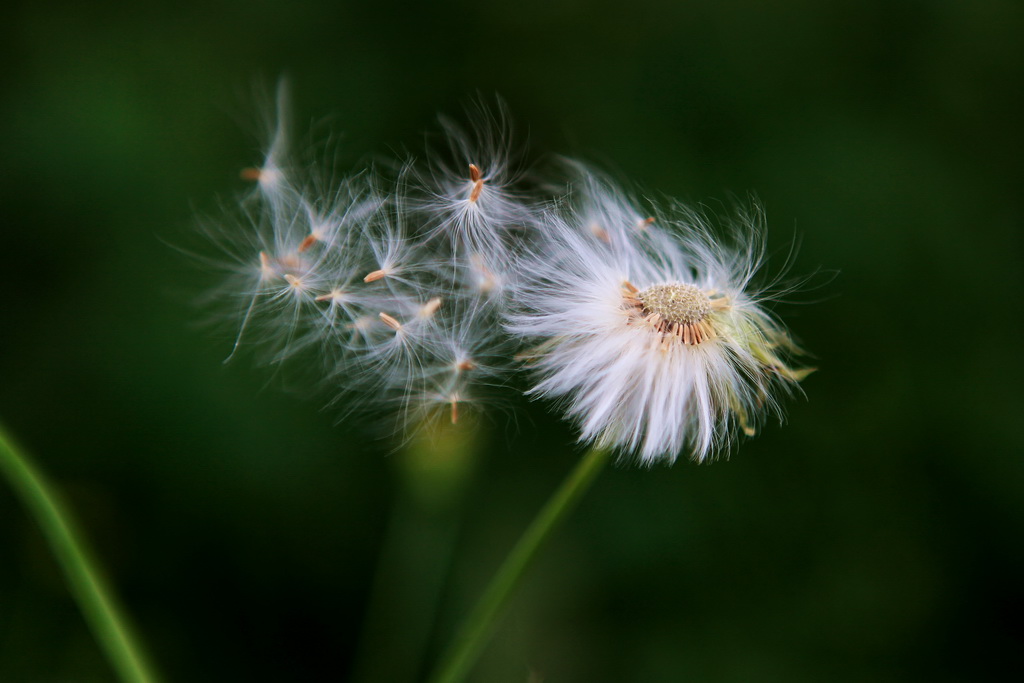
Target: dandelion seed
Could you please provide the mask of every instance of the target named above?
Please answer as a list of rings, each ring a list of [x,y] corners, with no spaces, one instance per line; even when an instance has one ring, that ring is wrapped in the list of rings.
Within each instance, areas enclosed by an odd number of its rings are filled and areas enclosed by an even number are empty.
[[[449,243],[454,261],[462,262],[474,255],[493,273],[499,274],[508,267],[510,242],[514,240],[514,232],[537,227],[538,203],[521,185],[521,174],[517,167],[511,127],[503,104],[499,102],[494,110],[479,104],[468,109],[472,126],[465,128],[445,119],[441,121],[448,147],[447,151],[432,150],[428,156],[429,168],[424,170],[409,168],[410,184],[417,192],[411,203],[418,212],[429,219],[426,226],[429,239]]]
[[[259,252],[260,270],[261,280],[268,280],[276,276],[276,270],[272,265],[270,259],[264,251]]]
[[[297,249],[299,253],[306,251],[308,249],[318,241],[318,236],[315,234],[310,234],[302,241]]]
[[[469,164],[470,174],[470,179],[473,184],[468,201],[471,203],[476,203],[479,199],[481,193],[483,189],[484,181],[480,169],[474,164]]]
[[[333,289],[328,294],[317,296],[315,300],[318,302],[328,301],[334,304],[341,303],[345,298],[344,293],[338,289]]]
[[[379,315],[380,320],[386,325],[397,332],[402,330],[403,328],[402,324],[396,319],[392,316],[384,312],[380,312]]]
[[[441,306],[442,300],[440,297],[435,297],[422,306],[418,314],[420,318],[425,319],[431,318]]]
[[[590,226],[590,230],[593,235],[601,241],[610,244],[611,240],[608,232],[597,223],[592,223]]]

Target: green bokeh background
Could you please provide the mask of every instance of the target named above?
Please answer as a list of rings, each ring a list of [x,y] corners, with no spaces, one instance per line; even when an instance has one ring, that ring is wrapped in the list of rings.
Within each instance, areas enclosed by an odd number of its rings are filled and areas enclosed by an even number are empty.
[[[62,487],[168,681],[345,681],[353,665],[372,578],[395,501],[397,457],[352,420],[337,425],[324,396],[280,380],[246,356],[222,366],[231,339],[197,324],[208,313],[193,304],[212,279],[174,247],[194,244],[195,217],[245,189],[237,170],[260,159],[251,86],[289,73],[299,121],[329,120],[349,163],[401,148],[418,150],[437,113],[457,114],[469,96],[501,93],[535,149],[584,157],[649,191],[701,203],[756,192],[768,212],[771,248],[782,256],[798,235],[794,273],[825,272],[803,304],[778,309],[822,368],[804,383],[808,399],[790,402],[786,427],[769,426],[724,463],[607,471],[533,569],[472,678],[477,681],[625,681],[987,681],[1020,669],[1024,644],[1024,465],[1021,387],[1024,282],[1021,187],[1024,6],[1009,0],[948,1],[598,2],[555,0],[510,3],[246,2],[24,3],[8,10],[0,29],[0,245],[0,418]],[[526,401],[513,406],[517,424],[495,415],[463,512],[435,635],[445,637],[535,511],[579,457],[570,427]],[[0,489],[0,681],[112,681],[36,526],[4,485]],[[419,555],[398,573],[396,596],[432,562],[433,537],[406,511]],[[377,662],[403,663],[411,647],[399,636],[378,642]]]

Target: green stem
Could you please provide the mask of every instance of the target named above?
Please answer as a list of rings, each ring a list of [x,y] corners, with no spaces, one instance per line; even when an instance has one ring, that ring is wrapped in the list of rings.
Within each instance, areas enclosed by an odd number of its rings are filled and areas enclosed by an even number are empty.
[[[429,425],[390,461],[395,465],[396,485],[394,507],[385,537],[368,601],[367,614],[349,683],[404,682],[421,680],[423,664],[458,535],[463,497],[472,478],[479,450],[480,434],[471,420],[463,420],[457,425],[443,423]]]
[[[54,488],[43,475],[15,445],[0,426],[0,468],[41,528],[67,578],[70,588],[97,640],[122,681],[126,683],[156,683],[157,679],[153,674],[114,599],[111,590],[101,575],[80,533],[75,529],[70,515]]]
[[[538,514],[506,559],[467,618],[455,639],[430,679],[431,683],[458,683],[463,680],[476,660],[496,624],[497,619],[523,576],[525,571],[543,543],[572,509],[609,459],[610,450],[595,446],[583,457],[558,490]]]

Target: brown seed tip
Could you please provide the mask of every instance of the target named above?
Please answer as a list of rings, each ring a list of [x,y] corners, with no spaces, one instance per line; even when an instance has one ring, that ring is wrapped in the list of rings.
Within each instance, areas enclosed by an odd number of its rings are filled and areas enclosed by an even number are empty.
[[[452,425],[457,424],[458,418],[458,398],[453,398],[450,402],[451,417],[451,421]]]
[[[240,178],[247,181],[256,182],[260,180],[263,171],[259,168],[253,167],[248,167],[240,170]]]
[[[368,316],[363,316],[358,318],[351,323],[347,326],[348,329],[361,330],[359,331],[366,330],[370,326],[372,322],[372,318]]]
[[[329,293],[316,297],[315,300],[319,302],[333,300],[342,298],[342,292],[338,289],[333,289]]]
[[[610,237],[607,231],[597,223],[595,223],[590,226],[591,233],[598,239],[606,243],[611,243]]]
[[[363,279],[364,283],[368,283],[376,281],[381,279],[387,276],[387,271],[383,269],[379,269],[372,272],[366,275]]]
[[[270,258],[265,252],[261,251],[259,254],[261,277],[265,279],[269,279],[275,275],[275,271]]]
[[[438,310],[443,300],[439,297],[434,297],[427,302],[420,310],[420,316],[423,318],[429,318]]]
[[[471,257],[471,262],[473,266],[478,272],[480,279],[478,287],[482,293],[487,293],[493,290],[496,284],[496,279],[493,273],[487,268],[481,255],[479,254],[473,254]]]
[[[384,312],[380,312],[379,315],[380,320],[386,325],[396,331],[399,331],[402,327],[401,323],[398,320]]]
[[[297,251],[301,253],[309,249],[312,245],[318,241],[317,235],[310,234],[301,242],[299,246]]]
[[[474,164],[470,164],[470,179],[473,183],[473,187],[469,199],[470,203],[474,203],[477,202],[484,186],[484,181],[480,169]]]
[[[477,365],[470,360],[466,359],[459,362],[455,366],[458,371],[469,371],[475,369]]]

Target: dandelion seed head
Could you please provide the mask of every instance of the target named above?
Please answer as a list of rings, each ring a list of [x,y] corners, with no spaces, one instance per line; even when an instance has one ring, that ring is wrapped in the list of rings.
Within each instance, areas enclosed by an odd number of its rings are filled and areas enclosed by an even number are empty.
[[[789,357],[797,350],[782,327],[746,288],[758,267],[760,234],[756,225],[743,226],[739,247],[728,248],[712,238],[706,226],[685,215],[681,233],[675,235],[658,226],[671,220],[644,221],[644,230],[636,230],[629,199],[619,192],[612,196],[576,196],[548,220],[547,242],[523,260],[521,278],[512,295],[519,308],[509,316],[508,329],[535,348],[526,358],[536,378],[531,394],[556,399],[580,429],[580,439],[613,447],[648,464],[673,461],[684,451],[699,462],[728,450],[737,433],[750,433],[766,413],[778,412],[777,393],[791,390],[803,371],[790,368]],[[608,241],[596,239],[592,229],[595,220],[610,227]],[[589,184],[589,191],[605,194],[617,190],[605,180]]]
[[[471,108],[468,127],[442,121],[448,153],[428,152],[425,162],[344,173],[317,156],[307,159],[291,142],[285,89],[280,88],[262,159],[241,173],[254,186],[209,232],[227,256],[225,284],[210,298],[231,301],[237,311],[233,354],[244,343],[262,350],[262,357],[274,365],[314,368],[342,411],[392,415],[403,433],[440,418],[458,424],[467,414],[502,405],[501,395],[522,358],[534,373],[530,395],[555,399],[578,426],[581,440],[609,445],[646,463],[673,460],[683,452],[700,461],[726,451],[738,433],[750,434],[766,414],[780,412],[778,399],[810,371],[790,365],[799,351],[780,322],[765,308],[771,297],[751,286],[764,254],[758,211],[736,225],[731,246],[716,237],[706,216],[675,205],[659,213],[582,163],[566,162],[571,180],[564,196],[550,196],[524,182],[505,109]],[[319,363],[293,362],[298,356],[315,356]]]

